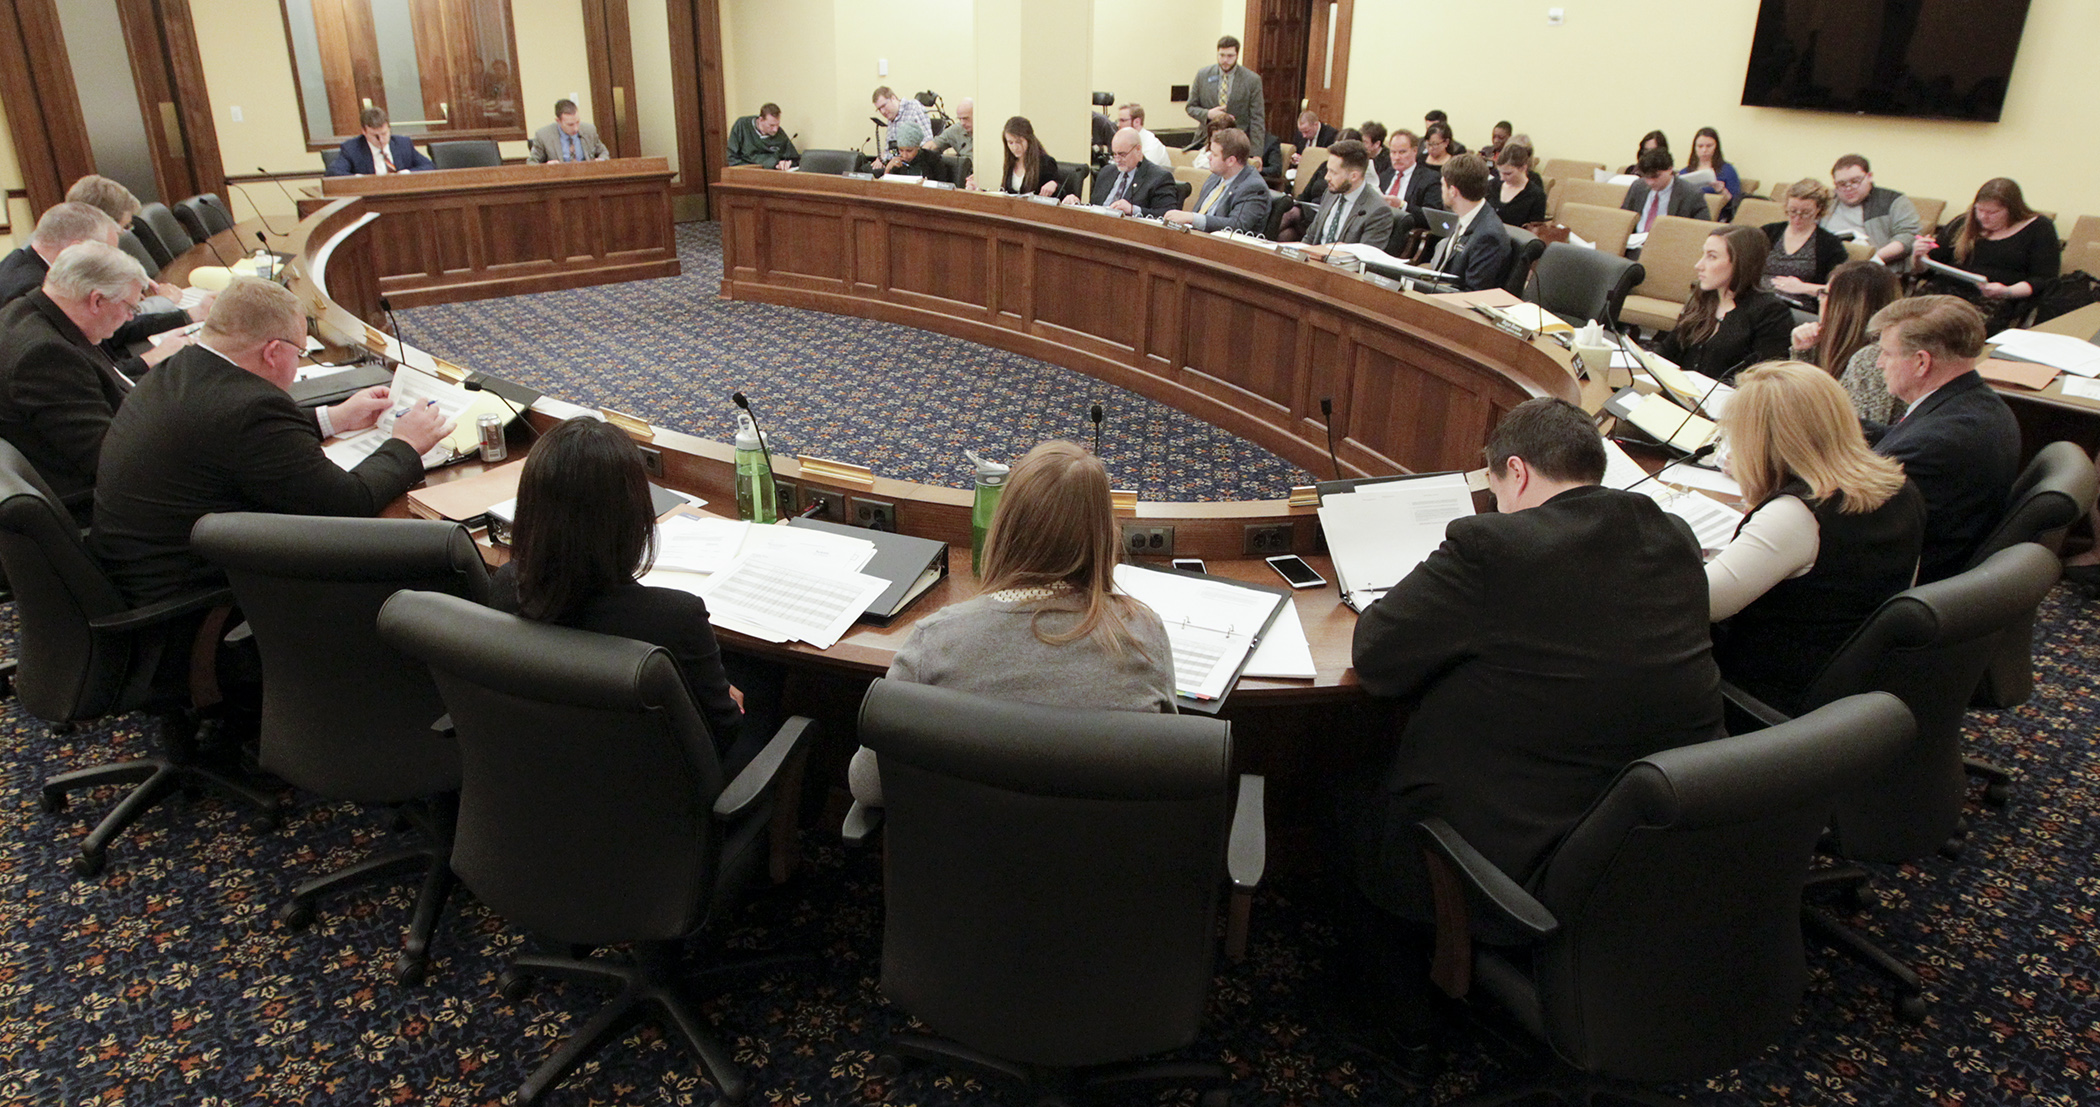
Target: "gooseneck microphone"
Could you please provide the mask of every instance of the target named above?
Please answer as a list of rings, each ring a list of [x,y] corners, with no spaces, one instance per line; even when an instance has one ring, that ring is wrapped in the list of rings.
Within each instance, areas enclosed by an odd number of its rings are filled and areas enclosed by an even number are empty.
[[[760,443],[762,455],[766,461],[769,479],[769,483],[773,486],[776,516],[779,510],[779,498],[777,474],[770,459],[770,454],[765,435],[757,417],[745,394],[740,391],[734,391],[731,398],[734,404],[751,418]]]
[[[405,355],[407,351],[405,336],[392,307],[389,298],[385,296],[378,297],[378,303],[388,320],[396,342],[400,346],[402,357],[394,359],[398,365],[407,365]]]
[[[269,267],[270,279],[276,280],[278,274],[279,262],[277,255],[270,248],[267,236],[263,231],[257,230],[256,235],[257,239],[269,261]]]
[[[269,176],[269,171],[258,166],[256,172],[267,175],[293,205],[294,219],[298,219],[298,203],[297,199],[279,177]]]
[[[512,413],[514,420],[522,424],[528,435],[528,444],[538,433],[520,409],[498,391],[487,387],[485,374],[475,373],[467,376],[460,384],[464,389],[471,392],[480,392],[485,391],[494,396]]]
[[[1649,481],[1657,478],[1664,472],[1680,464],[1695,462],[1713,454],[1717,449],[1718,443],[1710,442],[1688,454],[1668,462],[1654,472],[1627,486],[1626,491],[1630,491]]]
[[[212,241],[213,236],[208,236],[201,242],[221,266],[230,270],[235,266],[227,260]]]
[[[1092,405],[1090,412],[1090,418],[1093,425],[1093,451],[1098,458],[1100,454],[1100,440],[1102,425],[1104,418],[1104,410],[1101,404],[1096,403]]]
[[[1321,396],[1320,406],[1325,426],[1327,447],[1336,481],[1345,479],[1340,468],[1335,443],[1335,437],[1333,425],[1333,402],[1331,396]]]
[[[264,212],[246,192],[244,186],[228,177],[227,182],[228,186],[238,192],[245,199],[255,211],[258,218],[268,230],[269,234],[282,236],[270,222]],[[264,245],[267,249],[267,241]]]

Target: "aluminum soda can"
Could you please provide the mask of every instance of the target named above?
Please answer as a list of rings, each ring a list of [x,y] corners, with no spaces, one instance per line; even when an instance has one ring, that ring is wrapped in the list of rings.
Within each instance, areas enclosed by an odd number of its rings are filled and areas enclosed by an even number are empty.
[[[479,415],[476,424],[478,433],[481,460],[488,463],[503,461],[507,458],[507,447],[505,438],[503,417],[495,413],[487,412]]]

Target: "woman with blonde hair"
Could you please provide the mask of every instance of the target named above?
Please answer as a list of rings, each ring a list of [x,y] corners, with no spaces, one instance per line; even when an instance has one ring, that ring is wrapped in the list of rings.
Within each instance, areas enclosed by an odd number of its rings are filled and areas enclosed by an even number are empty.
[[[1785,220],[1761,227],[1771,244],[1765,272],[1772,288],[1796,308],[1815,311],[1817,297],[1824,289],[1832,272],[1847,261],[1848,253],[1842,240],[1820,225],[1833,203],[1833,192],[1820,181],[1809,177],[1789,186],[1783,202]]]
[[[1707,564],[1711,618],[1715,621],[1715,656],[1725,678],[1781,710],[1793,711],[1823,665],[1877,606],[1913,583],[1923,542],[1925,511],[1922,495],[1897,463],[1870,450],[1845,392],[1823,368],[1796,361],[1762,363],[1742,373],[1720,421],[1726,468],[1742,486],[1744,501],[1753,505],[1730,543]]]
[[[920,619],[885,676],[1034,704],[1135,711],[1174,712],[1174,676],[1171,649],[1159,617],[1141,602],[1115,592],[1112,576],[1120,551],[1108,480],[1101,461],[1074,443],[1055,441],[1038,444],[1013,468],[986,537],[979,595]],[[855,754],[848,775],[853,796],[866,805],[882,804],[875,754],[864,747]]]

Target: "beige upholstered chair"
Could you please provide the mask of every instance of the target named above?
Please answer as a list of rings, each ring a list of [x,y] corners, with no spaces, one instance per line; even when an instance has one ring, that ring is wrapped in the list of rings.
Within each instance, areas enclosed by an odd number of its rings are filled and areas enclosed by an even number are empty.
[[[1765,199],[1747,193],[1739,203],[1731,222],[1735,224],[1761,227],[1768,224],[1785,221],[1785,211],[1783,203]]]
[[[1191,187],[1188,197],[1183,201],[1182,209],[1186,211],[1193,210],[1201,191],[1203,184],[1211,175],[1206,171],[1197,169],[1191,166],[1177,165],[1172,172],[1176,181],[1188,183]]]
[[[1664,215],[1654,222],[1639,257],[1647,277],[1627,298],[1621,312],[1623,324],[1662,329],[1673,327],[1695,280],[1694,266],[1715,223]]]
[[[1585,179],[1566,178],[1560,182],[1563,193],[1563,204],[1577,203],[1617,209],[1625,200],[1630,187]]]
[[[1913,195],[1909,197],[1920,215],[1922,233],[1931,234],[1935,232],[1941,224],[1941,217],[1946,207],[1946,201]]]
[[[1299,170],[1291,188],[1292,197],[1302,197],[1314,179],[1324,172],[1327,161],[1327,147],[1311,147],[1306,149],[1300,159]]]
[[[1603,253],[1624,257],[1627,239],[1637,218],[1636,213],[1613,206],[1605,207],[1585,203],[1567,202],[1562,205],[1556,218],[1575,235],[1593,244]]]
[[[1601,163],[1556,158],[1546,160],[1540,170],[1540,176],[1550,179],[1575,179],[1591,181],[1595,172],[1606,167]]]

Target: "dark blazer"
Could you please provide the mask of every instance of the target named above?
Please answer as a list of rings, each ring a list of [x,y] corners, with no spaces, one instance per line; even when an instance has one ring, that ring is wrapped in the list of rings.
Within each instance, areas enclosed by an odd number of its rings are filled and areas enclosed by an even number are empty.
[[[1264,120],[1265,102],[1260,76],[1244,65],[1237,65],[1232,78],[1229,101],[1222,105],[1248,137],[1255,156],[1262,156],[1267,149],[1270,136],[1266,133]],[[1198,70],[1191,84],[1185,111],[1197,124],[1200,134],[1206,123],[1209,109],[1220,105],[1219,88],[1222,72],[1215,63]]]
[[[1172,172],[1140,157],[1131,182],[1124,195],[1142,214],[1156,218],[1180,206],[1180,200]],[[1097,206],[1105,205],[1114,189],[1121,171],[1112,163],[1103,167],[1095,174],[1090,191],[1089,202]]]
[[[374,159],[362,133],[348,139],[339,147],[336,157],[330,162],[326,175],[331,176],[355,175],[372,175],[375,170]],[[434,170],[435,165],[428,157],[416,149],[412,141],[405,136],[393,135],[388,145],[395,166],[402,171]]]
[[[187,325],[192,321],[186,311],[144,313],[123,324],[101,347],[122,374],[135,380],[148,370],[142,358],[131,354],[130,347],[156,334]],[[48,263],[32,248],[26,245],[0,259],[0,305],[5,305],[41,287],[48,273]]]
[[[1305,227],[1304,242],[1309,245],[1339,243],[1366,243],[1384,250],[1392,237],[1393,211],[1367,182],[1362,198],[1343,218],[1337,232],[1332,238],[1324,237],[1323,232],[1332,210],[1347,197],[1329,194],[1320,204],[1315,214]]]
[[[144,378],[119,410],[104,439],[95,494],[95,519],[89,542],[125,598],[135,606],[164,600],[189,588],[223,582],[220,572],[188,550],[189,532],[197,518],[212,512],[249,511],[337,516],[373,516],[422,479],[422,461],[407,443],[391,439],[348,473],[324,456],[315,415],[300,409],[286,391],[200,346],[192,346],[171,357]]]
[[[1441,242],[1431,256],[1432,266],[1452,276],[1452,282],[1460,291],[1474,291],[1499,286],[1507,269],[1513,246],[1505,227],[1489,205],[1483,203],[1463,234],[1447,250]]]
[[[682,672],[689,693],[706,720],[718,753],[726,753],[738,739],[743,714],[729,693],[731,682],[724,668],[720,646],[713,632],[704,599],[676,589],[646,586],[630,579],[612,591],[594,598],[573,618],[561,621],[564,626],[641,641],[665,648]],[[489,605],[512,614],[519,610],[515,561],[500,568],[491,579]]]
[[[1247,167],[1228,182],[1214,172],[1203,184],[1197,194],[1197,201],[1191,212],[1195,215],[1194,228],[1207,232],[1229,227],[1250,234],[1260,234],[1266,226],[1269,213],[1269,188],[1258,170]],[[1226,190],[1207,215],[1201,211],[1206,199],[1220,187]]]
[[[63,310],[39,289],[0,309],[0,436],[20,450],[59,497],[73,507],[84,507],[90,502],[103,440],[113,415],[130,390],[105,353],[87,340]]]
[[[1691,346],[1681,342],[1675,330],[1665,332],[1657,352],[1682,366],[1722,380],[1731,380],[1740,370],[1758,362],[1785,358],[1789,354],[1794,320],[1791,308],[1775,294],[1757,289],[1741,298],[1708,339]]]
[[[1877,452],[1899,461],[1923,494],[1926,508],[1926,528],[1918,578],[1921,584],[1943,579],[1962,571],[1980,543],[2005,513],[2019,465],[2021,438],[2019,426],[2005,401],[1973,370],[1941,386],[1890,427],[1867,426]]]
[[[1059,186],[1057,195],[1061,195],[1064,191],[1057,162],[1047,151],[1042,151],[1038,161],[1038,171],[1037,190],[1045,182],[1057,182]],[[999,175],[998,191],[1010,194],[1016,194],[1004,165],[1004,155],[997,160],[999,167],[996,171]]]
[[[1281,138],[1295,146],[1300,154],[1307,150],[1315,147],[1324,148],[1331,146],[1338,138],[1339,133],[1335,127],[1324,123],[1320,124],[1314,139],[1308,142],[1301,132],[1297,130],[1294,124],[1290,134]]]
[[[1487,202],[1506,226],[1522,226],[1543,221],[1546,217],[1547,197],[1543,183],[1536,175],[1528,176],[1526,185],[1515,198],[1505,203],[1501,200],[1502,183],[1498,177],[1490,181],[1487,197]]]
[[[1418,161],[1410,169],[1408,182],[1402,186],[1401,196],[1405,210],[1411,214],[1418,215],[1423,208],[1443,208],[1441,193],[1441,172]],[[1382,193],[1391,189],[1393,173],[1389,168],[1381,180],[1380,189]]]
[[[1663,214],[1708,221],[1712,221],[1712,216],[1707,207],[1703,192],[1696,186],[1679,181],[1672,186]],[[1637,217],[1645,210],[1651,190],[1644,180],[1635,180],[1630,187],[1621,206],[1623,210],[1634,211]]]
[[[1450,523],[1441,548],[1363,614],[1354,633],[1353,660],[1358,679],[1371,695],[1410,700],[1413,709],[1386,766],[1370,819],[1351,820],[1359,885],[1387,909],[1419,916],[1425,905],[1398,903],[1421,852],[1405,831],[1414,819],[1440,815],[1509,876],[1523,882],[1625,765],[1652,752],[1716,738],[1723,723],[1718,673],[1710,648],[1706,584],[1699,546],[1686,527],[1640,494],[1586,486],[1521,512],[1470,516]]]
[[[1806,279],[1813,284],[1825,284],[1832,270],[1850,258],[1842,239],[1818,225],[1810,238],[1814,254],[1814,273]],[[1788,223],[1781,221],[1761,226],[1775,254],[1780,248]],[[1804,305],[1813,310],[1814,304]]]

